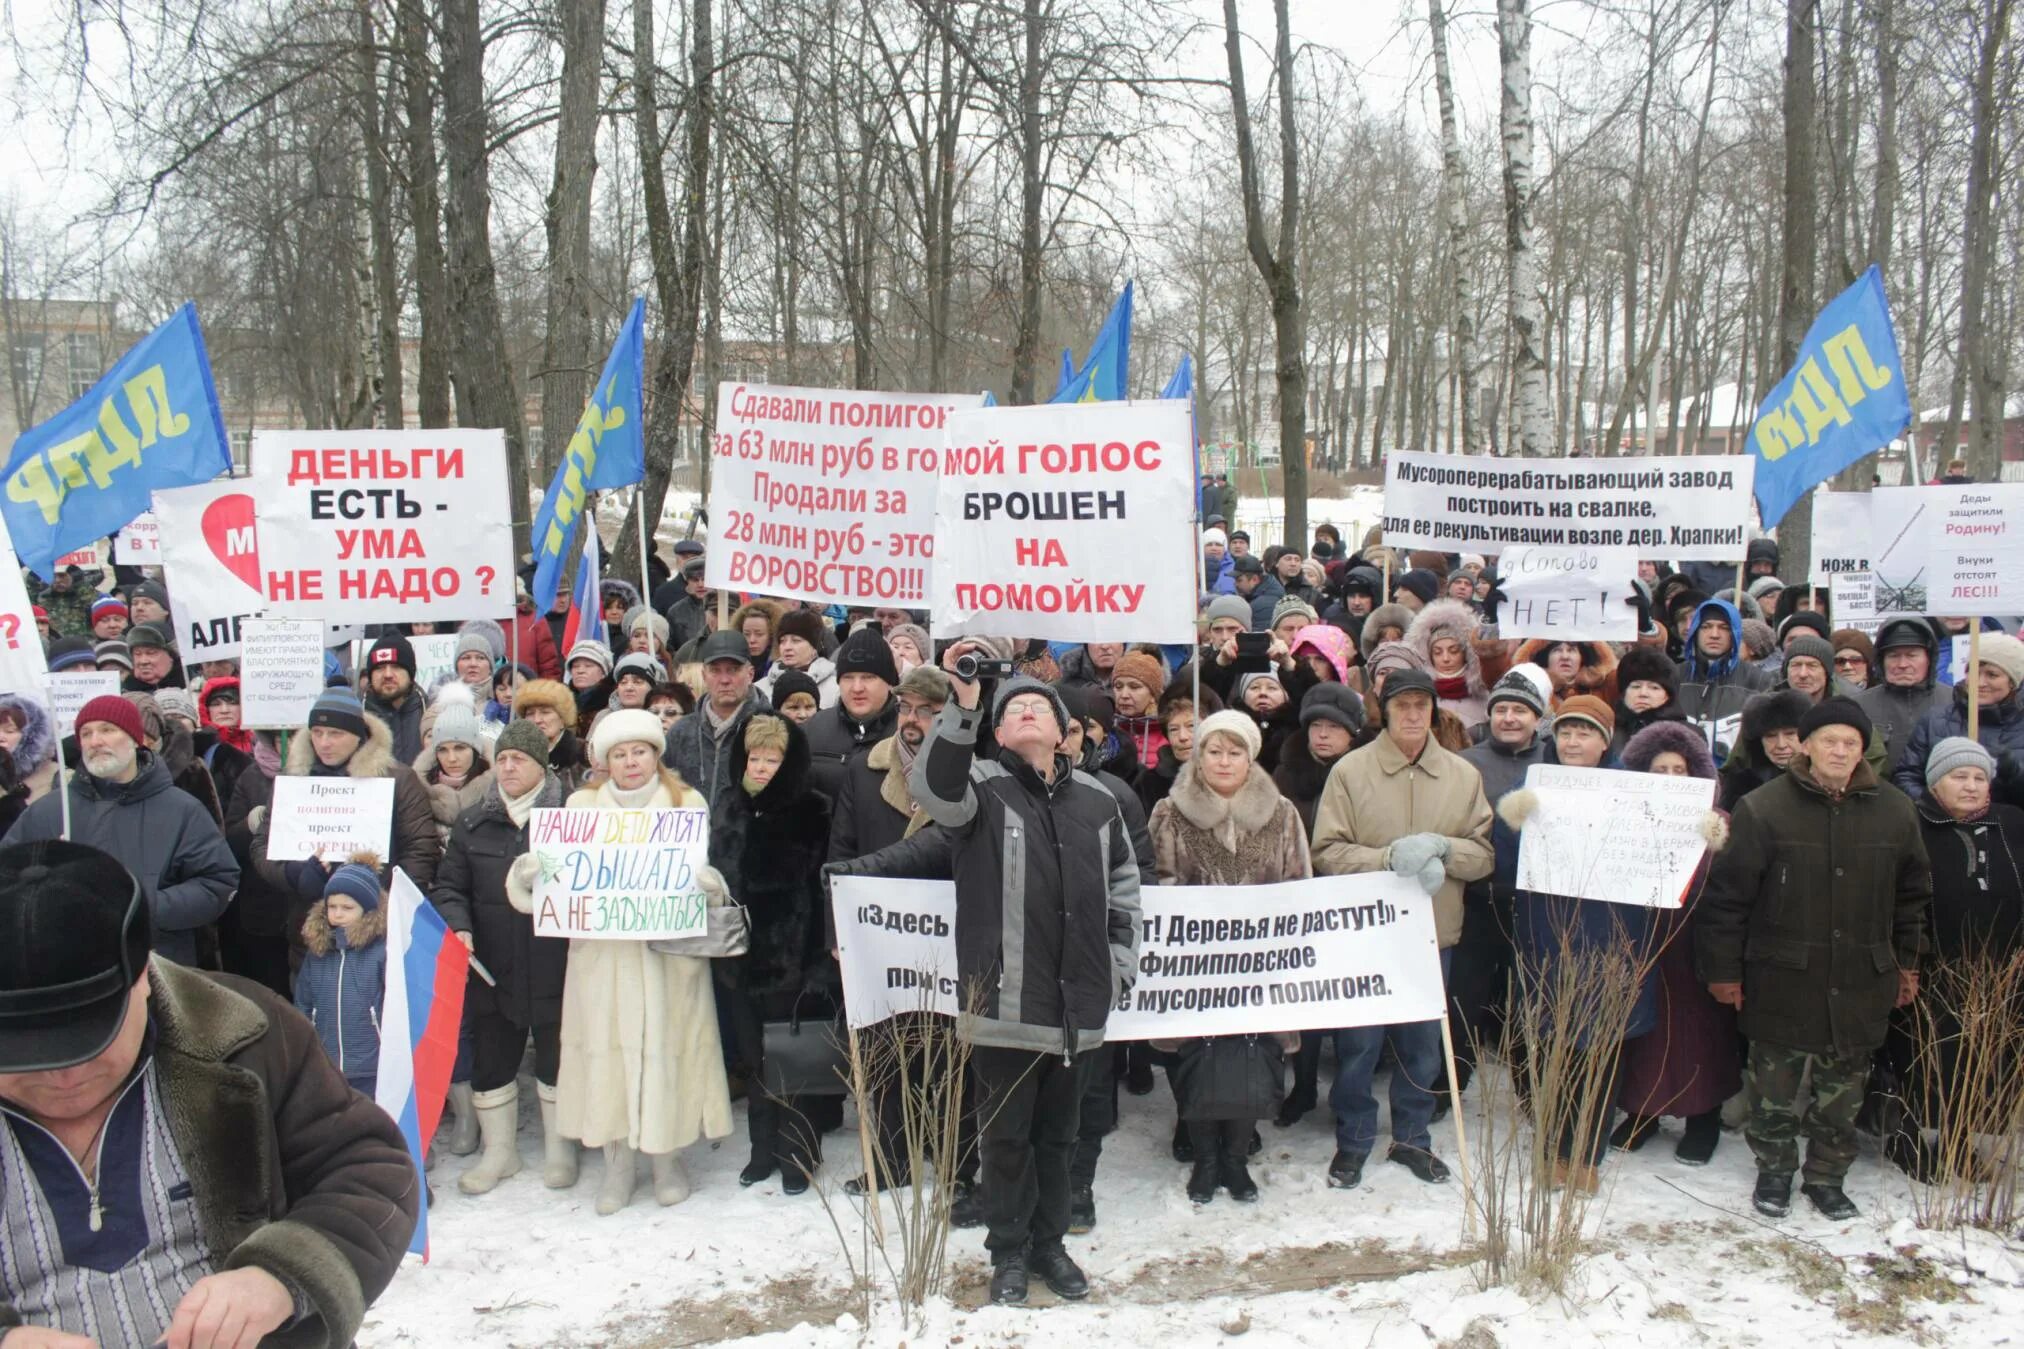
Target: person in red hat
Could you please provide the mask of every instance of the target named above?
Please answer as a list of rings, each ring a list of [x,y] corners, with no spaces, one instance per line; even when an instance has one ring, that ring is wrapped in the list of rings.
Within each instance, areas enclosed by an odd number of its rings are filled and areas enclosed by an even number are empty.
[[[69,826],[66,834],[62,799],[54,791],[31,805],[0,843],[16,844],[61,838],[89,845],[117,859],[138,880],[148,905],[158,954],[183,964],[197,963],[200,930],[215,922],[224,912],[239,882],[239,867],[216,822],[202,804],[173,785],[167,766],[146,747],[140,711],[123,697],[107,694],[84,703],[76,716],[76,736],[82,767],[68,778]]]

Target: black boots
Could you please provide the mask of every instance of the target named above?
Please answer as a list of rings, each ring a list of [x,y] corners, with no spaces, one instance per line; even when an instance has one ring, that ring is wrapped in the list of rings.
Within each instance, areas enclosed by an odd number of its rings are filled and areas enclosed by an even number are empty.
[[[1711,1159],[1719,1142],[1721,1131],[1721,1113],[1719,1107],[1707,1112],[1686,1118],[1684,1135],[1675,1148],[1675,1159],[1682,1164],[1690,1166],[1705,1166]]]
[[[1759,1213],[1769,1217],[1780,1218],[1787,1216],[1790,1210],[1792,1179],[1788,1173],[1784,1175],[1760,1171],[1752,1196],[1753,1205]]]
[[[1092,1187],[1079,1186],[1072,1189],[1068,1230],[1070,1234],[1079,1235],[1085,1234],[1092,1230],[1096,1223],[1096,1210]]]
[[[1194,1163],[1186,1187],[1187,1196],[1196,1204],[1211,1203],[1218,1187],[1225,1188],[1237,1202],[1254,1202],[1258,1195],[1258,1187],[1249,1173],[1246,1158],[1261,1142],[1251,1121],[1191,1121],[1186,1124]]]
[[[1038,1274],[1056,1296],[1069,1301],[1081,1300],[1088,1295],[1089,1287],[1086,1276],[1058,1242],[1050,1246],[1032,1250],[1026,1261],[1032,1272]]]
[[[1433,1184],[1445,1183],[1450,1177],[1449,1170],[1441,1159],[1430,1151],[1394,1142],[1388,1152],[1388,1160],[1406,1167],[1413,1175],[1424,1183]]]
[[[1807,1183],[1801,1186],[1801,1191],[1823,1217],[1833,1221],[1846,1221],[1859,1216],[1859,1209],[1847,1196],[1839,1183]]]
[[[1193,1167],[1186,1184],[1186,1193],[1193,1203],[1200,1205],[1212,1202],[1221,1180],[1220,1151],[1220,1123],[1213,1121],[1190,1121],[1183,1124],[1189,1139]]]
[[[1022,1305],[1027,1301],[1029,1280],[1026,1252],[1022,1249],[1007,1253],[995,1259],[989,1289],[990,1301],[995,1304],[1008,1305]]]
[[[1249,1145],[1260,1141],[1255,1130],[1248,1121],[1224,1123],[1222,1130],[1222,1147],[1220,1161],[1220,1181],[1232,1199],[1240,1203],[1256,1202],[1259,1188],[1248,1171],[1246,1156],[1254,1151]]]
[[[1361,1184],[1366,1155],[1337,1150],[1330,1164],[1326,1183],[1329,1188],[1354,1189]]]
[[[1635,1152],[1642,1149],[1657,1132],[1658,1122],[1656,1118],[1629,1114],[1612,1132],[1609,1139],[1610,1147],[1616,1150]]]

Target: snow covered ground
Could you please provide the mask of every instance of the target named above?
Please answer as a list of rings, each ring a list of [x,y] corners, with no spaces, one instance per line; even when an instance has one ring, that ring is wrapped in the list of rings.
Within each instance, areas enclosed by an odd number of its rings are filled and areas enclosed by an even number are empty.
[[[1726,1133],[1712,1166],[1690,1170],[1672,1160],[1673,1133],[1608,1163],[1591,1249],[1564,1296],[1482,1288],[1462,1237],[1462,1186],[1427,1187],[1375,1156],[1358,1191],[1324,1188],[1333,1137],[1325,1108],[1289,1131],[1263,1125],[1267,1150],[1254,1164],[1262,1201],[1194,1208],[1181,1193],[1186,1170],[1168,1156],[1172,1104],[1163,1081],[1151,1098],[1123,1097],[1123,1122],[1104,1150],[1095,1231],[1068,1243],[1095,1285],[1088,1302],[1059,1307],[1038,1283],[1029,1308],[982,1307],[987,1268],[979,1231],[952,1233],[953,1297],[929,1308],[926,1325],[858,1324],[839,1238],[815,1193],[786,1198],[775,1181],[743,1191],[735,1180],[746,1155],[740,1107],[738,1136],[685,1154],[696,1192],[685,1204],[662,1210],[644,1189],[624,1213],[601,1219],[591,1210],[603,1160],[589,1157],[573,1191],[543,1189],[532,1090],[523,1093],[525,1170],[485,1198],[465,1198],[454,1183],[466,1160],[443,1156],[433,1172],[432,1264],[409,1263],[365,1321],[360,1346],[671,1346],[733,1343],[777,1349],[1077,1344],[1286,1346],[1466,1346],[1909,1344],[1996,1346],[2024,1342],[2024,1246],[1979,1233],[1921,1233],[1911,1224],[1911,1190],[1899,1171],[1866,1152],[1848,1185],[1864,1216],[1838,1226],[1816,1217],[1801,1199],[1789,1220],[1769,1224],[1749,1209],[1753,1164],[1739,1135]],[[831,1134],[820,1179],[853,1240],[859,1208],[834,1189],[857,1168],[854,1133]],[[1436,1125],[1437,1149],[1454,1161],[1452,1125]]]

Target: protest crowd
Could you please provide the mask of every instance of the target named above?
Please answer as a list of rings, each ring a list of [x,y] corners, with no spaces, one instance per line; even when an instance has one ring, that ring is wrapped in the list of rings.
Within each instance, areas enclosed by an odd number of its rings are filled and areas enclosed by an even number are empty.
[[[2014,951],[2024,907],[2024,641],[1984,632],[1973,681],[1945,682],[1951,638],[1972,620],[1895,617],[1868,632],[1833,622],[1825,589],[1781,575],[1777,543],[1754,538],[1740,564],[1639,562],[1621,642],[1501,637],[1498,558],[1351,541],[1324,523],[1306,545],[1256,548],[1211,478],[1202,488],[1198,641],[1190,647],[929,634],[924,613],[723,594],[705,583],[704,543],[688,538],[638,586],[606,577],[595,599],[607,640],[581,636],[569,587],[534,596],[521,576],[513,619],[378,626],[329,656],[326,684],[294,730],[245,729],[237,661],[183,662],[162,582],[126,568],[29,580],[50,671],[110,670],[120,686],[79,706],[66,736],[34,695],[0,694],[0,1176],[0,1244],[41,1261],[5,1265],[0,1327],[195,1324],[209,1301],[251,1336],[185,1342],[343,1344],[395,1266],[417,1203],[397,1130],[368,1103],[380,1064],[389,887],[397,866],[472,956],[434,1181],[482,1196],[522,1172],[522,1078],[538,1101],[540,1184],[574,1187],[584,1153],[602,1152],[596,1212],[690,1197],[682,1149],[731,1135],[742,1096],[751,1153],[738,1181],[798,1196],[826,1166],[849,1193],[898,1182],[824,1140],[843,1123],[842,1088],[769,1068],[783,1022],[828,1026],[843,1010],[829,887],[840,877],[953,879],[967,1100],[953,1224],[985,1229],[995,1301],[1023,1302],[1030,1277],[1073,1299],[1089,1286],[1063,1240],[1097,1224],[1102,1141],[1123,1106],[1172,1116],[1175,1181],[1197,1205],[1258,1197],[1246,1158],[1326,1104],[1334,1128],[1327,1186],[1355,1190],[1374,1154],[1432,1185],[1451,1179],[1434,1130],[1503,1018],[1507,993],[1586,945],[1619,942],[1649,954],[1620,1037],[1584,1048],[1610,1061],[1595,1117],[1559,1141],[1558,1182],[1593,1189],[1611,1152],[1669,1139],[1680,1164],[1703,1165],[1734,1129],[1757,1159],[1756,1208],[1784,1215],[1795,1178],[1821,1214],[1846,1219],[1864,1100],[1911,1075],[1922,964],[1972,947]],[[1434,1022],[1105,1043],[1105,1020],[1137,977],[1145,896],[1161,885],[1250,886],[1391,872],[1431,898],[1455,1058]],[[535,810],[707,810],[707,904],[744,906],[749,942],[716,959],[675,942],[537,936]],[[1519,846],[1538,809],[1526,775],[1541,764],[1707,781],[1704,856],[1678,909],[1548,895],[1520,884]],[[275,786],[290,778],[391,780],[386,855],[277,856]],[[1881,1141],[1888,1160],[1921,1177],[1934,1165],[1927,1121],[1906,1110]],[[78,1111],[50,1084],[87,1060],[103,1089]],[[253,1137],[274,1157],[255,1183],[217,1151]],[[895,1153],[901,1114],[889,1084],[864,1122]],[[417,639],[454,637],[449,669],[418,683]],[[186,1211],[151,1196],[181,1179],[228,1190]],[[95,1180],[67,1166],[77,1128],[101,1135]]]

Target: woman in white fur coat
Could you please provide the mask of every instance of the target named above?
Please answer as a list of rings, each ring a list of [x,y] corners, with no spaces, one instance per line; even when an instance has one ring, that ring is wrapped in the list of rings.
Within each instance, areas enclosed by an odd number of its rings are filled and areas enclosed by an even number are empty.
[[[636,1183],[636,1153],[650,1157],[656,1201],[676,1205],[691,1192],[678,1152],[700,1138],[728,1138],[733,1122],[708,959],[656,953],[644,940],[573,940],[563,995],[560,1066],[556,1088],[559,1134],[605,1151],[606,1169],[595,1207],[600,1214],[613,1214],[628,1203]],[[605,715],[593,735],[592,758],[604,764],[609,777],[596,788],[577,791],[567,800],[570,808],[643,809],[705,806],[704,799],[659,762],[665,742],[659,717],[648,711],[628,708]],[[729,902],[720,877],[705,867],[700,876],[712,907]],[[531,874],[538,866],[531,851],[515,868]]]

